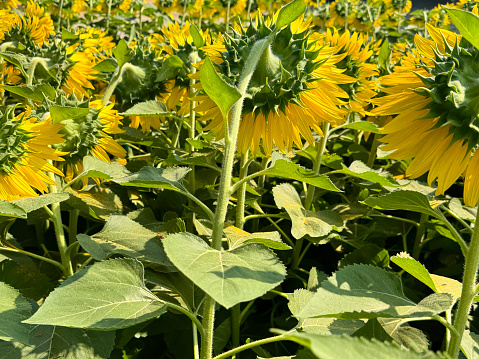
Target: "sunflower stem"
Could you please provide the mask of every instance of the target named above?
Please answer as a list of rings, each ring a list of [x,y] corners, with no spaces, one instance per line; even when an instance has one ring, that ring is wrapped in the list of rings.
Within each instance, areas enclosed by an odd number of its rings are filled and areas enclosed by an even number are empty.
[[[71,260],[67,253],[67,245],[63,225],[61,215],[61,210],[59,202],[51,204],[52,218],[57,244],[61,258],[64,276],[67,278],[73,274],[73,270]],[[57,184],[49,184],[49,193],[58,193]],[[49,175],[52,180],[55,181],[55,175],[49,171]]]
[[[415,239],[413,250],[412,257],[417,260],[419,259],[420,251],[424,236],[426,229],[427,220],[429,216],[428,215],[423,213],[420,217],[419,226],[417,229]]]
[[[58,17],[57,28],[57,32],[60,32],[61,28],[62,13],[63,3],[65,1],[61,0],[60,1],[60,3]]]
[[[454,322],[454,327],[457,332],[452,332],[450,344],[447,352],[451,358],[457,358],[460,350],[462,337],[468,321],[468,316],[474,299],[477,293],[476,283],[477,273],[479,266],[479,225],[474,228],[466,258],[462,286],[462,291]],[[479,211],[478,209],[475,223],[479,223]]]
[[[243,229],[245,221],[245,202],[247,182],[243,182],[241,186],[238,188],[237,193],[236,219],[235,223],[237,228]],[[242,179],[246,177],[248,170],[249,161],[248,163],[249,150],[245,152],[247,153],[241,155],[241,160],[239,178]]]
[[[226,22],[226,26],[225,33],[228,33],[230,18],[230,10],[231,2],[232,1],[228,0],[227,5]]]
[[[219,190],[217,204],[213,226],[211,247],[217,250],[221,250],[223,232],[228,206],[229,200],[232,194],[231,189],[232,173],[236,151],[236,147],[244,100],[252,76],[263,53],[270,44],[275,33],[274,32],[266,38],[259,40],[254,44],[251,52],[245,63],[237,88],[241,96],[237,102],[232,106],[231,113],[231,118],[225,134],[225,151],[223,159]],[[206,334],[202,337],[201,354],[201,359],[211,359],[212,355],[214,326],[215,306],[215,300],[207,294],[204,306],[203,324]],[[224,119],[225,123],[229,122],[227,114]]]
[[[323,136],[320,141],[316,145],[316,157],[313,164],[313,171],[317,176],[320,170],[322,158],[326,145],[329,134],[330,122],[325,122],[322,129],[323,131]],[[310,210],[313,201],[315,190],[315,186],[309,184],[307,192],[304,206],[306,210]]]
[[[125,72],[128,71],[134,71],[134,69],[138,67],[135,66],[130,63],[125,63],[122,67],[118,67],[115,71],[102,98],[102,105],[104,106],[108,105],[109,102],[112,95],[118,84],[122,81],[122,77]]]
[[[106,29],[107,33],[109,33],[109,29],[110,23],[111,14],[112,0],[108,0],[108,5],[107,16]]]
[[[379,142],[377,134],[374,134],[373,141],[370,152],[369,153],[367,164],[368,168],[372,168],[377,155],[377,150],[379,146],[380,142]]]
[[[31,257],[51,264],[57,267],[63,272],[64,272],[64,268],[62,264],[62,263],[56,261],[27,251],[21,249],[8,247],[0,246],[0,251],[5,251],[23,254]]]
[[[270,343],[286,340],[290,340],[283,337],[285,336],[280,335],[280,336],[271,337],[251,342],[238,347],[221,354],[213,358],[214,359],[224,359],[229,358],[238,353],[246,350],[252,348]]]

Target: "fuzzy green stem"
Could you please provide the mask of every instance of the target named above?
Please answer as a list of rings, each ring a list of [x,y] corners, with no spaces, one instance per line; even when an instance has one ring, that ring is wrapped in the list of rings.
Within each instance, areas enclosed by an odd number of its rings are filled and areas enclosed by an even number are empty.
[[[200,359],[199,352],[198,332],[198,331],[197,327],[194,322],[193,324],[192,322],[193,338],[193,343],[194,359]]]
[[[236,221],[235,223],[237,228],[243,229],[245,222],[245,205],[246,191],[247,183],[244,181],[237,191],[237,196],[236,217]],[[241,179],[245,178],[247,174],[248,168],[248,156],[249,154],[248,151],[246,153],[241,155],[241,161],[239,177]]]
[[[328,122],[324,122],[322,129],[323,131],[323,135],[320,141],[316,145],[316,157],[313,164],[313,171],[317,176],[319,173],[322,159],[326,145],[329,133],[330,124]],[[306,210],[310,210],[314,198],[315,186],[309,184],[308,188],[305,201],[305,206],[304,206]]]
[[[228,0],[227,5],[226,20],[226,24],[225,33],[228,33],[229,28],[230,16],[230,12],[231,2],[232,1]]]
[[[239,347],[240,339],[240,317],[241,311],[240,304],[235,304],[237,305],[233,306],[231,310],[232,314],[231,320],[232,328],[231,327],[232,333],[232,344],[233,348]],[[234,359],[239,359],[239,355],[234,355]]]
[[[446,330],[446,351],[447,351],[450,345],[451,339],[451,332],[453,332],[453,330],[448,328],[452,328],[451,327],[455,330],[455,329],[452,325],[452,309],[449,309],[445,311],[445,319],[448,324],[447,328],[450,330]]]
[[[57,32],[60,32],[61,28],[62,12],[63,4],[63,0],[60,0],[60,3],[58,17],[57,28]]]
[[[139,12],[139,29],[141,35],[142,33],[142,17],[143,7],[143,3],[140,7]]]
[[[108,0],[108,6],[107,15],[106,30],[108,34],[109,30],[111,14],[112,0]]]
[[[438,207],[453,217],[466,228],[467,232],[472,234],[473,232],[473,230],[470,225],[466,222],[455,213],[448,208],[442,204]]]
[[[376,159],[377,152],[377,148],[378,148],[380,143],[378,139],[378,134],[374,134],[373,141],[370,152],[369,153],[367,164],[368,167],[371,168],[373,167],[375,159]]]
[[[468,317],[472,303],[477,293],[476,286],[476,282],[477,272],[479,268],[479,233],[478,226],[476,226],[472,235],[468,251],[466,256],[464,272],[462,284],[462,291],[454,322],[454,327],[457,333],[453,333],[449,347],[447,352],[451,358],[457,358],[460,350],[462,337],[468,321]],[[478,210],[475,223],[479,223],[479,210]]]
[[[229,199],[232,193],[231,188],[232,173],[236,149],[236,145],[241,118],[243,104],[249,83],[259,61],[264,51],[269,45],[273,38],[274,32],[265,39],[260,40],[255,43],[249,56],[246,61],[237,87],[241,96],[239,100],[233,105],[231,112],[231,119],[228,126],[228,130],[225,134],[225,151],[223,159],[217,205],[213,227],[211,247],[217,250],[221,250],[223,232],[228,206]],[[202,337],[201,354],[201,359],[211,359],[212,355],[213,342],[215,301],[207,294],[204,307],[203,325],[205,329],[206,335]],[[228,119],[226,115],[224,120],[226,123]]]
[[[465,258],[466,257],[467,257],[468,250],[468,246],[461,235],[459,233],[454,227],[441,212],[437,211],[437,218],[444,223],[458,243]]]
[[[420,251],[422,242],[425,234],[428,215],[423,213],[420,217],[419,226],[416,233],[412,256],[414,258],[417,260],[419,259]]]
[[[104,94],[102,98],[102,105],[104,106],[108,105],[110,99],[113,94],[113,93],[117,86],[122,80],[122,78],[123,74],[127,71],[133,70],[137,68],[136,66],[129,63],[125,63],[121,68],[119,67],[116,69]]]
[[[27,72],[26,84],[29,85],[33,85],[33,82],[35,70],[38,64],[42,64],[42,65],[46,66],[46,60],[43,58],[39,57],[35,57],[31,60],[29,68]]]
[[[89,12],[90,22],[90,26],[94,25],[93,24],[93,0],[90,0],[89,3]]]
[[[214,359],[225,359],[230,357],[240,352],[262,345],[285,340],[291,340],[279,335],[281,336],[277,336],[263,339],[251,342],[238,347],[221,354],[213,358]]]
[[[63,268],[63,272],[66,278],[73,275],[73,271],[72,264],[70,258],[67,254],[67,245],[63,225],[61,215],[60,203],[56,202],[51,205],[51,209],[53,218],[52,219],[54,226],[55,233],[57,244],[61,258]],[[57,193],[57,184],[53,185],[49,185],[49,189],[50,193]],[[50,172],[49,175],[52,180],[55,181],[55,177],[53,173]]]
[[[31,257],[51,264],[59,268],[62,272],[63,273],[64,272],[64,268],[62,264],[56,261],[36,254],[20,249],[16,248],[6,247],[0,246],[0,251],[5,251],[23,254]]]

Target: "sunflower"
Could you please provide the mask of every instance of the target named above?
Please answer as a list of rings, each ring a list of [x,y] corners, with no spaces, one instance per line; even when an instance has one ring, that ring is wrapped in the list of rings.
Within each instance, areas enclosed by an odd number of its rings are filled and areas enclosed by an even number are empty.
[[[85,29],[83,28],[77,28],[75,34],[79,36],[78,41],[71,45],[67,50],[69,53],[73,53],[76,50],[83,52],[86,54],[92,54],[94,57],[95,63],[99,62],[112,55],[112,50],[116,45],[113,40],[113,37],[107,35],[107,31],[102,32],[100,29],[90,27]]]
[[[20,3],[20,1],[16,0],[4,0],[0,2],[0,9],[8,9],[8,10],[16,8]]]
[[[338,0],[330,3],[329,8],[329,19],[326,25],[334,27],[345,27],[347,21],[348,26],[353,24],[355,19],[354,14],[357,0],[350,1],[344,0]]]
[[[367,35],[363,35],[356,32],[350,33],[348,29],[342,34],[337,30],[332,31],[328,29],[325,35],[315,33],[311,36],[311,40],[317,40],[318,44],[322,46],[326,45],[335,48],[336,57],[344,53],[344,58],[336,64],[337,68],[345,70],[344,74],[357,80],[353,82],[340,85],[349,95],[349,103],[347,106],[349,112],[356,112],[365,117],[365,109],[370,103],[371,98],[376,95],[375,89],[377,83],[372,79],[378,75],[377,66],[375,63],[371,63],[371,58],[374,52],[371,48],[377,48],[380,43],[370,43]]]
[[[394,151],[389,157],[399,160],[413,158],[406,172],[406,177],[417,178],[429,171],[427,179],[430,186],[437,179],[436,195],[441,195],[464,173],[464,203],[469,206],[475,206],[479,198],[479,155],[477,149],[479,141],[479,112],[477,95],[479,88],[477,77],[479,70],[479,51],[459,35],[446,30],[439,29],[428,24],[427,28],[431,40],[416,35],[415,42],[417,51],[402,59],[401,66],[396,66],[393,73],[380,78],[382,90],[386,95],[372,100],[378,107],[371,111],[371,115],[397,115],[380,130],[386,135],[380,140],[385,143],[383,150]]]
[[[75,52],[69,56],[69,60],[72,64],[68,69],[64,85],[62,87],[63,91],[69,95],[73,94],[88,97],[90,96],[85,89],[95,89],[90,80],[96,79],[97,70],[93,69],[95,62],[93,54],[84,52]]]
[[[62,156],[67,154],[49,147],[53,144],[60,144],[65,141],[59,132],[63,126],[58,124],[53,124],[49,121],[37,121],[36,117],[32,117],[30,108],[14,117],[14,107],[9,107],[0,118],[0,151],[2,155],[0,161],[0,199],[8,201],[23,197],[31,197],[48,191],[46,184],[56,184],[45,172],[51,172],[63,176],[62,172],[50,164],[49,161],[63,161]]]
[[[6,10],[0,10],[0,42],[9,41],[19,41],[24,43],[30,40],[34,42],[37,45],[41,45],[48,42],[50,35],[54,34],[53,27],[53,22],[48,14],[44,15],[44,9],[39,5],[33,1],[29,1],[26,8],[24,16],[19,15],[18,13]]]
[[[334,125],[344,123],[347,111],[338,106],[346,103],[338,98],[349,96],[337,84],[355,81],[344,74],[335,67],[335,63],[341,61],[344,56],[335,56],[335,49],[326,46],[322,47],[314,41],[308,41],[308,31],[310,20],[304,22],[301,16],[298,20],[278,32],[271,45],[265,52],[252,78],[244,104],[243,115],[238,137],[238,150],[244,153],[250,148],[255,154],[259,149],[261,143],[265,153],[271,154],[274,143],[282,151],[291,151],[293,144],[302,147],[302,136],[310,143],[314,143],[312,130],[322,135],[320,126],[324,122],[330,122]],[[238,79],[251,48],[256,41],[269,35],[273,26],[271,20],[264,21],[259,13],[255,27],[252,23],[246,30],[237,25],[234,32],[224,44],[219,56],[211,59],[217,63],[218,70],[234,84]],[[203,114],[202,121],[212,120],[204,130],[211,130],[220,138],[224,136],[224,127],[222,115],[213,101],[206,96],[198,96],[197,111]]]
[[[110,158],[109,154],[119,158],[123,158],[127,155],[125,149],[118,144],[110,135],[118,134],[125,132],[120,128],[122,118],[114,108],[114,103],[102,107],[101,100],[91,101],[77,101],[74,99],[68,99],[62,98],[62,106],[74,107],[78,109],[78,114],[72,118],[64,119],[59,121],[64,127],[60,133],[64,134],[66,142],[55,146],[55,148],[61,151],[67,151],[68,155],[64,156],[65,163],[57,165],[63,169],[65,175],[65,179],[68,183],[79,173],[83,170],[82,159],[88,155],[93,156],[105,162],[110,162]]]
[[[412,1],[410,0],[384,0],[384,4],[385,12],[386,14],[403,13],[408,13],[411,11],[412,5]]]

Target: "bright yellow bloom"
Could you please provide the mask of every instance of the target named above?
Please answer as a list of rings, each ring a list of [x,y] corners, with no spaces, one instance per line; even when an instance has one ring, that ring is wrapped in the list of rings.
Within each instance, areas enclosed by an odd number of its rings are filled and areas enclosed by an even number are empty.
[[[46,184],[56,184],[45,172],[50,172],[63,175],[61,171],[51,165],[48,161],[63,161],[62,155],[67,154],[56,150],[49,145],[62,143],[65,141],[59,132],[63,126],[51,123],[51,121],[37,121],[36,117],[31,117],[31,112],[29,108],[18,116],[13,116],[14,109],[10,107],[0,119],[0,152],[2,156],[0,160],[0,199],[8,201],[23,197],[31,197],[48,191]]]
[[[77,52],[72,54],[69,58],[74,64],[69,69],[65,84],[62,88],[68,95],[74,94],[78,97],[84,96],[88,98],[89,96],[85,89],[90,89],[94,90],[94,87],[90,81],[96,79],[95,75],[99,72],[93,69],[95,62],[92,54],[81,52]]]
[[[436,195],[441,195],[465,172],[464,202],[469,206],[475,206],[479,198],[479,170],[477,154],[471,157],[477,148],[479,133],[476,123],[479,117],[475,97],[479,89],[477,81],[479,51],[467,43],[461,42],[461,36],[445,30],[438,29],[428,24],[428,31],[432,41],[416,35],[415,42],[417,50],[402,59],[402,66],[396,66],[393,73],[380,79],[382,90],[388,95],[372,100],[378,107],[370,112],[374,116],[397,115],[380,130],[386,135],[380,140],[384,142],[383,150],[394,151],[389,157],[397,160],[413,158],[406,172],[407,177],[416,178],[429,171],[427,180],[430,185],[437,179]],[[468,53],[461,47],[466,46]]]

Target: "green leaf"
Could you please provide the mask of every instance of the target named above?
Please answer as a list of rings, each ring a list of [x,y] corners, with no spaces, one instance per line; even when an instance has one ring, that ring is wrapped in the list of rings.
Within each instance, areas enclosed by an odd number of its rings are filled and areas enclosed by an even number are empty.
[[[348,319],[326,318],[307,318],[302,321],[302,323],[299,328],[303,331],[309,333],[325,335],[337,335],[346,334],[351,335],[365,325],[362,320]]]
[[[24,322],[32,324],[56,325],[68,327],[109,330],[128,327],[159,316],[165,312],[166,306],[144,285],[144,270],[142,264],[136,260],[123,258],[99,262],[79,271],[65,281],[47,297],[44,303],[36,313]]]
[[[35,327],[30,333],[30,343],[33,347],[25,348],[22,352],[24,359],[32,359],[36,358],[49,359],[108,359],[115,343],[115,331],[104,331],[88,330],[76,328],[70,328],[58,326],[45,326],[41,325]]]
[[[385,210],[407,210],[422,213],[436,217],[438,216],[438,212],[432,208],[429,202],[428,197],[418,192],[397,190],[383,196],[377,197],[370,197],[361,203],[363,203],[376,209]]]
[[[293,163],[288,159],[277,153],[273,153],[272,160],[272,166],[262,173],[271,177],[277,177],[291,179],[299,181],[330,191],[337,192],[341,192],[329,179],[326,175],[317,175],[313,172],[299,165]]]
[[[384,39],[384,40],[380,48],[379,54],[378,57],[378,63],[381,69],[383,69],[387,71],[389,70],[390,62],[391,51],[387,39]]]
[[[161,69],[157,73],[156,81],[159,82],[167,80],[172,79],[178,75],[179,71],[183,68],[184,64],[182,60],[176,55],[172,55],[167,58],[163,63]],[[191,23],[190,28],[191,30]]]
[[[405,349],[393,343],[384,343],[377,341],[372,341],[362,338],[356,338],[345,335],[340,336],[336,335],[322,335],[294,332],[282,333],[286,338],[296,342],[310,349],[318,358],[325,359],[386,359],[444,359],[444,356],[430,351],[426,352],[418,352]]]
[[[379,129],[376,124],[373,123],[368,121],[357,121],[359,122],[354,122],[347,124],[341,126],[341,128],[345,128],[374,133],[379,133]]]
[[[20,292],[7,284],[0,281],[0,339],[7,340],[12,340],[27,344],[29,339],[29,331],[33,328],[29,325],[22,322],[30,317],[37,307],[36,302],[23,296]]]
[[[284,183],[273,188],[273,192],[275,203],[278,208],[285,208],[291,219],[292,223],[291,233],[294,238],[298,239],[308,235],[312,237],[321,237],[330,233],[334,228],[343,226],[343,221],[339,214],[333,211],[325,211],[313,212],[305,209],[302,204],[299,196],[293,186],[288,183]]]
[[[131,60],[133,56],[133,50],[130,49],[124,39],[121,39],[113,50],[113,54],[118,64],[118,68],[122,68],[124,64]]]
[[[356,249],[352,252],[347,254],[340,262],[339,266],[342,267],[349,265],[356,264],[368,264],[373,265],[379,267],[385,268],[389,267],[389,254],[387,250],[376,245],[371,243],[370,243]]]
[[[167,116],[172,114],[167,111],[166,105],[162,102],[157,101],[153,100],[149,100],[149,101],[137,103],[125,112],[119,114],[125,116]]]
[[[380,268],[366,265],[353,265],[340,269],[322,283],[320,288],[310,298],[303,296],[296,296],[296,292],[289,304],[290,309],[295,317],[301,318],[318,317],[332,317],[352,319],[386,317],[423,317],[438,314],[450,308],[454,302],[449,294],[441,293],[435,293],[422,300],[419,304],[415,304],[404,295],[401,281],[395,274]]]
[[[377,318],[373,318],[368,320],[366,324],[351,335],[354,337],[362,337],[370,340],[375,339],[382,342],[392,342],[393,338],[387,333]]]
[[[97,187],[89,191],[76,191],[68,188],[64,191],[70,195],[70,198],[65,203],[78,210],[84,215],[90,216],[95,219],[102,221],[106,221],[111,215],[121,213],[123,208],[120,198],[108,188],[99,188]]]
[[[193,39],[193,42],[196,48],[198,48],[198,49],[204,46],[205,44],[204,40],[199,31],[197,27],[192,23],[190,23],[189,30],[191,35]]]
[[[27,213],[31,212],[49,205],[55,203],[63,202],[69,199],[69,194],[65,193],[49,193],[35,197],[28,197],[20,198],[16,200],[10,202],[20,207]]]
[[[127,168],[116,162],[109,163],[96,158],[92,156],[85,156],[83,159],[83,171],[74,179],[75,181],[81,178],[86,177],[92,177],[104,179],[109,180],[117,178],[123,177],[131,173],[126,169]]]
[[[286,273],[285,268],[273,253],[261,244],[246,244],[229,251],[213,249],[200,238],[188,233],[177,233],[169,236],[163,240],[165,250],[169,258],[177,268],[198,286],[224,307],[229,308],[236,304],[257,298],[278,285],[284,280]]]
[[[222,113],[223,118],[227,118],[227,115],[232,106],[240,99],[241,95],[237,88],[225,81],[216,71],[212,62],[208,56],[207,56],[201,68],[200,78],[202,87],[210,98],[214,101]]]
[[[469,331],[470,330],[465,330],[461,341],[461,348],[462,352],[465,356],[468,359],[479,359],[479,335]]]
[[[305,12],[306,8],[306,3],[302,0],[295,0],[282,7],[278,15],[276,23],[275,29],[279,30],[283,27],[288,25],[294,21]]]
[[[451,20],[460,32],[461,35],[466,39],[477,49],[479,49],[479,17],[471,12],[447,7],[444,7]]]
[[[129,256],[139,260],[162,265],[168,267],[172,267],[164,251],[160,238],[160,234],[152,231],[139,224],[126,216],[120,215],[111,215],[108,219],[102,231],[91,236],[84,234],[78,234],[77,238],[81,246],[94,258],[98,260],[105,260],[110,255],[115,253]]]
[[[63,41],[70,40],[77,40],[81,37],[80,36],[65,29],[62,29],[61,34],[61,38]]]
[[[25,98],[40,102],[43,102],[45,97],[51,100],[55,99],[56,93],[54,88],[47,84],[39,84],[37,85],[18,85],[14,86],[4,85],[0,85],[0,89],[1,88],[15,94]]]
[[[233,249],[247,243],[260,243],[266,246],[266,247],[278,250],[287,250],[292,249],[290,246],[282,242],[280,234],[276,231],[272,232],[259,232],[251,233],[241,230],[234,226],[229,226],[223,230],[229,242],[229,249]]]
[[[186,157],[179,156],[174,154],[170,154],[170,155],[165,161],[166,164],[171,165],[191,165],[205,167],[212,169],[221,173],[221,169],[217,166],[214,152],[210,155],[202,155],[198,153],[194,153]]]
[[[17,205],[11,202],[1,201],[0,202],[0,216],[12,217],[17,218],[22,218],[26,219],[27,217],[27,213],[24,209]]]
[[[181,182],[184,178],[191,170],[189,167],[178,167],[158,168],[145,166],[138,172],[125,177],[114,179],[113,181],[121,185],[126,186],[153,188],[162,188],[180,192],[188,192]]]
[[[90,110],[89,108],[84,108],[64,106],[50,106],[49,109],[51,117],[52,117],[53,123],[58,124],[65,120],[73,120],[82,118],[88,115]]]
[[[50,280],[49,277],[42,273],[35,267],[28,267],[11,260],[5,260],[0,263],[0,281],[5,283],[13,287],[26,297],[37,301],[47,296],[49,292],[53,289],[54,285]]]
[[[345,174],[349,176],[359,178],[370,182],[377,183],[383,186],[392,187],[397,187],[401,186],[395,179],[391,177],[389,173],[384,171],[382,172],[373,170],[360,161],[358,160],[352,163],[348,169],[343,163],[343,170],[337,170],[332,172],[336,173]]]
[[[114,72],[117,68],[117,63],[114,59],[108,58],[104,60],[103,60],[93,67],[93,69],[98,71],[101,72]]]
[[[391,258],[391,261],[431,289],[436,293],[450,293],[455,301],[461,296],[462,284],[456,280],[438,275],[430,274],[426,268],[408,254],[404,252],[402,252]]]

